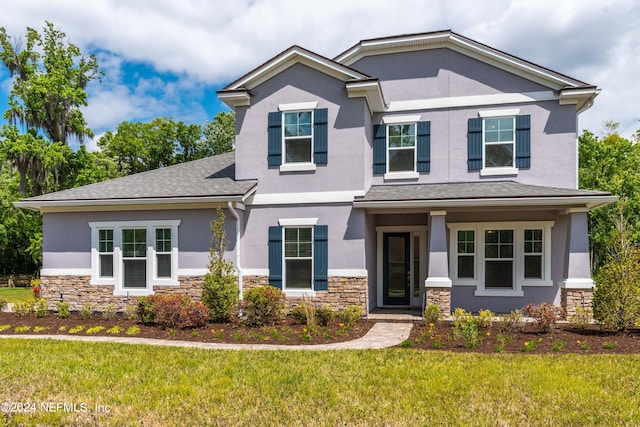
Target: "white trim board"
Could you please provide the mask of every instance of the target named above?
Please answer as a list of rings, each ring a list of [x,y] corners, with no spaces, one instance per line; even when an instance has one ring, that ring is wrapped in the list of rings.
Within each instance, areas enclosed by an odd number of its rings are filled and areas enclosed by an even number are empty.
[[[510,93],[453,97],[448,97],[428,99],[420,99],[401,101],[393,101],[389,103],[386,112],[397,112],[415,110],[421,110],[464,107],[507,104],[524,103],[546,101],[556,101],[561,98],[552,91],[537,91],[533,92]]]
[[[246,205],[254,206],[261,205],[276,205],[299,204],[334,203],[353,203],[355,196],[364,196],[365,192],[361,190],[353,191],[339,191],[317,192],[293,193],[283,193],[257,194],[246,200]]]

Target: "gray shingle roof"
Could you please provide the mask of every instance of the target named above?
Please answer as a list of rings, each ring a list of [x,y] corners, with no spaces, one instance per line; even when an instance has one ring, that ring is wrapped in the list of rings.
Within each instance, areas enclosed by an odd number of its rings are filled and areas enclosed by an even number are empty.
[[[429,201],[442,200],[520,198],[537,198],[611,196],[608,192],[528,185],[510,181],[495,182],[457,183],[435,184],[377,185],[371,187],[365,196],[356,198],[356,202],[393,201],[416,201],[420,200]]]
[[[257,181],[235,181],[235,153],[232,152],[128,176],[98,183],[52,193],[26,199],[25,202],[82,201],[136,199],[176,199],[188,197],[210,197],[214,196],[227,197],[244,195],[256,185]]]

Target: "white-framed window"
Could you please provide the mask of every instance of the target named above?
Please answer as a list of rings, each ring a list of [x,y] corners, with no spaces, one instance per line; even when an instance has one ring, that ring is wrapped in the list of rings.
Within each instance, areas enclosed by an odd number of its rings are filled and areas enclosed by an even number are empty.
[[[113,258],[114,246],[113,229],[98,229],[98,248],[99,258],[97,275],[101,278],[113,278]]]
[[[103,285],[114,285],[114,295],[147,295],[153,293],[153,285],[178,286],[178,228],[181,220],[172,220],[162,221],[155,220],[151,221],[134,221],[90,222],[92,255],[91,260],[92,279],[90,284]]]
[[[515,168],[515,116],[507,117],[487,117],[483,119],[483,169],[510,169]]]
[[[476,286],[475,296],[524,296],[523,286],[552,286],[551,273],[551,232],[554,221],[541,221],[539,222],[498,222],[476,223],[449,223],[450,237],[450,268],[453,286]]]
[[[284,265],[283,290],[313,290],[313,226],[303,226],[297,227],[291,226],[283,227],[284,239],[283,250],[284,248],[283,261]]]
[[[305,110],[303,111],[285,111],[282,115],[283,142],[282,153],[284,154],[283,159],[283,164],[309,164],[313,163],[313,110]]]
[[[416,123],[395,123],[387,125],[387,171],[389,174],[405,172],[416,172]]]

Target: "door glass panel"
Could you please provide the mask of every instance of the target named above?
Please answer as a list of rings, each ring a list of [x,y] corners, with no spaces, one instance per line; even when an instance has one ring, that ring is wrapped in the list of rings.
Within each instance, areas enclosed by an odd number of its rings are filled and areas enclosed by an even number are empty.
[[[405,236],[388,236],[388,286],[387,290],[389,298],[406,298],[406,282],[407,284],[406,270]]]
[[[413,294],[414,298],[420,298],[420,249],[419,240],[420,240],[418,236],[414,236],[413,243],[413,287],[414,285]]]

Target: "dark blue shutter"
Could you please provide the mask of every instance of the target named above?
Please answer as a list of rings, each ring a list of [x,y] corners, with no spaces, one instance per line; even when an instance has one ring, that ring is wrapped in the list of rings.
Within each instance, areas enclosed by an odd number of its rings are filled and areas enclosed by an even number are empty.
[[[328,290],[328,226],[324,225],[316,225],[314,228],[314,249],[313,253],[314,259],[314,290],[320,291],[321,290]]]
[[[468,169],[469,171],[482,169],[482,155],[483,151],[482,142],[482,118],[470,118],[468,121]]]
[[[518,168],[530,168],[530,157],[531,153],[530,140],[530,115],[521,115],[516,117],[516,125],[515,123],[516,131],[515,137],[516,147],[516,157],[515,166]]]
[[[317,164],[327,164],[328,158],[327,154],[328,148],[328,110],[324,108],[314,110],[314,163]]]
[[[269,285],[282,289],[282,251],[283,253],[282,244],[282,226],[270,226],[269,229],[268,241],[269,273]]]
[[[430,172],[430,122],[417,122],[417,172]]]
[[[270,112],[268,115],[268,166],[280,166],[282,162],[282,114],[279,110],[278,112]]]
[[[384,174],[386,171],[386,125],[382,124],[374,125],[373,157],[373,174]]]

